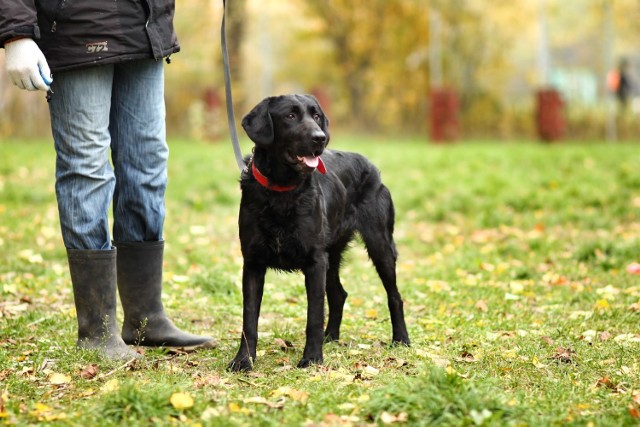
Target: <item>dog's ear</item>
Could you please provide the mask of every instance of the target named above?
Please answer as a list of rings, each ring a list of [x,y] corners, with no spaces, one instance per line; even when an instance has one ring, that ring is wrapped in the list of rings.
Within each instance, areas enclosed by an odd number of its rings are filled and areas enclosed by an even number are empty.
[[[274,136],[273,122],[269,113],[269,106],[271,98],[270,97],[264,99],[249,112],[242,120],[242,126],[247,134],[254,143],[264,146],[269,145],[273,142]]]
[[[329,127],[329,119],[326,114],[323,110],[319,102],[315,96],[311,95],[304,95],[307,97],[315,103],[318,109],[321,113],[322,119],[322,123],[321,121],[320,126],[322,130],[325,134],[328,142],[330,138]]]

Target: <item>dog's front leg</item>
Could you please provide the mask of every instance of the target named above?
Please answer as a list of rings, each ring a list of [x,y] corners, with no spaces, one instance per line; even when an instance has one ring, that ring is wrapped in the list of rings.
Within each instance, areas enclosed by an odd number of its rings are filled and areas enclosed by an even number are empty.
[[[297,366],[304,369],[312,364],[321,364],[323,361],[323,355],[322,348],[324,332],[324,304],[326,284],[327,259],[326,255],[318,257],[319,261],[312,266],[303,270],[305,277],[305,284],[308,304],[307,311],[306,342],[302,358]]]
[[[243,326],[240,346],[237,354],[233,360],[229,363],[229,369],[235,372],[242,371],[248,371],[252,369],[256,354],[258,331],[258,322],[264,287],[264,282],[266,271],[266,267],[245,264],[243,268]]]

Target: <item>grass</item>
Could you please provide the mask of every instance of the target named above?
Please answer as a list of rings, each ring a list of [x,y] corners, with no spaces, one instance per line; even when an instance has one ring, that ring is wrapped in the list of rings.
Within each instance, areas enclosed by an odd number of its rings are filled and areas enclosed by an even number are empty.
[[[399,251],[398,276],[413,347],[389,348],[390,326],[383,289],[363,250],[355,244],[343,268],[343,282],[349,294],[340,343],[325,345],[325,365],[302,370],[293,367],[301,355],[304,342],[305,292],[301,275],[268,274],[260,326],[259,357],[251,374],[232,374],[224,370],[237,349],[241,323],[240,277],[242,262],[237,236],[238,184],[230,146],[172,141],[166,227],[165,306],[178,326],[217,337],[219,348],[192,354],[173,354],[147,349],[143,360],[127,365],[102,360],[94,354],[75,350],[75,316],[64,250],[59,235],[53,183],[54,152],[49,142],[10,141],[0,144],[0,356],[0,424],[101,425],[353,425],[378,424],[437,425],[639,425],[640,417],[640,276],[626,271],[629,265],[640,260],[640,156],[637,145],[501,143],[467,143],[444,147],[417,141],[335,137],[333,147],[362,152],[379,166],[396,204],[396,238]]]

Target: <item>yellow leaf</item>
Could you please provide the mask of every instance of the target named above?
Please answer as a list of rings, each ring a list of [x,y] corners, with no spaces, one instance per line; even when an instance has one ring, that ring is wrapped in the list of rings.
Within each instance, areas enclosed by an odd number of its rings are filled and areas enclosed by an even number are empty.
[[[368,402],[370,400],[370,396],[366,394],[359,396],[357,399],[358,402],[363,403]]]
[[[514,359],[517,355],[516,351],[512,349],[505,351],[502,353],[502,357],[505,359]]]
[[[364,373],[368,374],[369,375],[376,375],[380,372],[379,371],[377,368],[367,365],[364,369]]]
[[[34,410],[29,413],[29,415],[38,419],[39,420],[43,420],[45,415],[49,414],[52,410],[52,408],[42,403],[37,402],[34,406]]]
[[[102,386],[100,390],[103,392],[111,392],[115,391],[119,389],[119,384],[118,380],[114,378],[115,379],[110,380]]]
[[[247,415],[245,414],[250,414],[251,412],[252,411],[247,408],[243,407],[238,404],[234,402],[232,402],[228,404],[229,411],[233,413],[241,413]]]
[[[365,312],[365,316],[370,319],[376,319],[378,315],[378,313],[376,309],[369,309]]]
[[[269,402],[266,398],[259,396],[255,396],[257,397],[252,397],[243,399],[243,403],[248,404],[246,403],[263,404],[268,404]]]
[[[190,394],[186,393],[179,392],[177,393],[173,393],[170,399],[170,402],[175,409],[181,410],[190,408],[194,406],[194,400]]]
[[[44,420],[48,422],[66,419],[67,418],[67,414],[62,412],[63,413],[53,414],[44,414],[43,416]]]
[[[538,358],[534,356],[532,360],[532,363],[536,368],[541,369],[546,367],[546,365],[541,363]]]
[[[55,385],[59,385],[66,384],[71,382],[71,377],[68,375],[63,374],[59,373],[53,373],[48,376],[48,380],[50,384]]]
[[[35,407],[33,412],[41,413],[43,412],[47,412],[52,410],[52,408],[42,403],[39,403],[39,402],[35,404]]]
[[[291,398],[292,400],[301,402],[305,404],[309,396],[309,393],[302,391],[290,388],[290,387],[283,386],[275,390],[271,393],[273,397],[287,396]]]
[[[597,301],[594,306],[595,309],[606,310],[610,308],[610,306],[609,302],[605,299],[601,299]]]
[[[453,367],[449,366],[447,366],[445,370],[448,375],[458,375],[458,373]]]

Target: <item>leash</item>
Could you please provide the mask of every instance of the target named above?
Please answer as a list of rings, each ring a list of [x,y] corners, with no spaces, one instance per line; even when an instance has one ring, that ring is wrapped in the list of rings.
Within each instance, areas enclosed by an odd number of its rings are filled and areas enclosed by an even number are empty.
[[[241,172],[247,171],[247,165],[245,164],[238,138],[236,127],[231,87],[231,79],[228,52],[227,50],[226,29],[225,21],[226,13],[226,0],[223,0],[223,14],[221,28],[221,44],[223,59],[226,104],[228,121],[230,134],[237,165]]]

